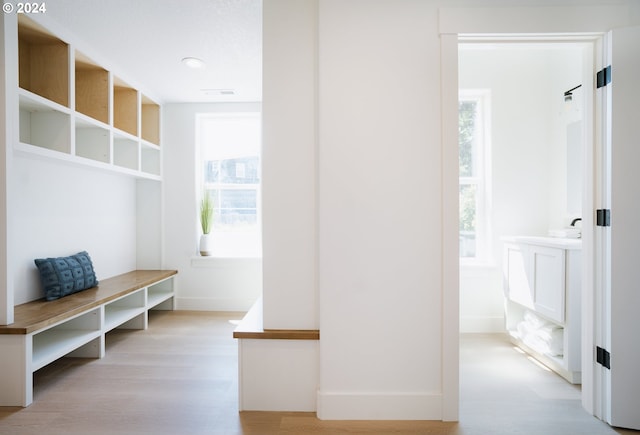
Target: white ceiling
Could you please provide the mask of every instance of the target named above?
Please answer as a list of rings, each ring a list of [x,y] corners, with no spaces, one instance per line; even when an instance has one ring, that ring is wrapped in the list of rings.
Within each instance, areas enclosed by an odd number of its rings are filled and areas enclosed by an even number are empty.
[[[261,0],[47,0],[47,17],[77,37],[126,74],[131,80],[143,84],[146,90],[164,103],[171,102],[252,102],[261,100]],[[197,70],[185,68],[180,59],[188,56],[201,58],[206,64],[205,68]],[[235,95],[221,95],[215,91],[206,94],[206,90],[233,90]]]

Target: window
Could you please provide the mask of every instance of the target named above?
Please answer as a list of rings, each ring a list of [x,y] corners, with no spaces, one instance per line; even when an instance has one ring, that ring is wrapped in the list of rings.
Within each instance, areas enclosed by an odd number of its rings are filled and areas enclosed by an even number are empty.
[[[489,261],[491,253],[490,248],[490,227],[489,223],[490,197],[489,193],[490,169],[489,149],[490,145],[490,96],[488,91],[460,91],[459,96],[459,199],[460,219],[459,224],[460,258],[479,261]]]
[[[211,196],[214,206],[214,213],[212,234],[214,249],[214,256],[260,256],[260,167],[261,129],[259,113],[226,113],[224,114],[200,114],[197,124],[201,167],[200,183],[201,192]]]

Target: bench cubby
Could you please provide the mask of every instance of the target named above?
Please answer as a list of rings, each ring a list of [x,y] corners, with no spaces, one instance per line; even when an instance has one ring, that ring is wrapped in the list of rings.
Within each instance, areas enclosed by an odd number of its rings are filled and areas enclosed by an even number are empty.
[[[38,300],[15,306],[14,323],[0,327],[0,368],[0,406],[27,406],[33,402],[33,372],[64,356],[91,358],[102,358],[105,354],[105,335],[114,328],[129,329],[146,329],[148,325],[148,311],[152,309],[173,310],[175,286],[174,280],[175,270],[138,270],[102,280],[98,286],[54,301]]]
[[[35,371],[65,355],[77,350],[99,338],[101,334],[100,319],[100,309],[94,309],[67,320],[63,321],[40,332],[34,333],[32,337],[32,348],[31,371]],[[100,357],[97,348],[94,352],[89,352],[91,357]],[[83,354],[87,354],[85,348]]]
[[[146,318],[145,314],[147,309],[145,294],[145,289],[141,289],[104,305],[104,330],[107,332],[115,328],[123,325],[127,322],[127,329],[146,329]],[[134,322],[131,320],[137,320]]]
[[[147,305],[156,309],[160,309],[169,310],[171,305],[174,293],[173,282],[168,280],[160,281],[147,287]]]

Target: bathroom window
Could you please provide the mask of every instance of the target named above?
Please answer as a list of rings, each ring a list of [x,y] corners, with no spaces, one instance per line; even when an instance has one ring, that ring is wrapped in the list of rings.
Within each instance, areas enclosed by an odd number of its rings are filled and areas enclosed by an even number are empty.
[[[251,257],[260,256],[260,219],[260,171],[261,123],[259,113],[215,113],[199,115],[197,119],[197,136],[200,152],[200,192],[198,198],[205,193],[211,196],[214,205],[213,234],[214,256],[233,257]]]
[[[490,146],[490,96],[489,91],[472,91],[460,90],[459,95],[459,227],[459,251],[461,259],[466,262],[481,262],[488,261],[490,256],[490,227],[489,222],[490,200],[489,190],[490,172],[490,160],[489,156]]]

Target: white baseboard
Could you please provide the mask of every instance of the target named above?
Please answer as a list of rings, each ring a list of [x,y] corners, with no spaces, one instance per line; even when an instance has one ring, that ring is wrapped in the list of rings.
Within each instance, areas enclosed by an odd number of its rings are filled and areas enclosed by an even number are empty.
[[[247,312],[255,302],[255,299],[215,298],[185,298],[177,297],[175,301],[176,310],[210,311],[228,311]]]
[[[442,393],[329,393],[317,392],[317,415],[319,419],[328,420],[442,420]]]
[[[503,316],[498,317],[460,317],[460,333],[501,333],[506,331],[505,326],[505,320]]]

